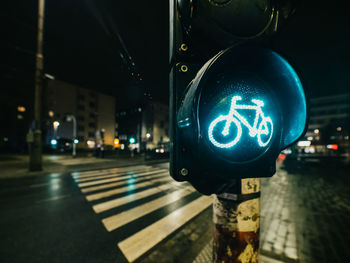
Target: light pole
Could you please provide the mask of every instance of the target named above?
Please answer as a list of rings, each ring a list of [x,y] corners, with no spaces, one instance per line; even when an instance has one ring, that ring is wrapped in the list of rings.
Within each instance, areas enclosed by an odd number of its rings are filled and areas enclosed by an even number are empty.
[[[72,121],[73,123],[73,139],[72,154],[73,159],[76,155],[76,147],[77,141],[76,137],[77,131],[77,124],[75,116],[71,114],[67,116],[67,121]]]
[[[35,82],[34,107],[34,123],[35,125],[33,135],[33,139],[30,146],[30,154],[29,171],[38,171],[42,170],[42,156],[41,133],[41,124],[40,126],[41,118],[41,97],[43,82],[43,39],[44,17],[44,12],[45,0],[38,0],[38,22],[37,45],[36,61]]]

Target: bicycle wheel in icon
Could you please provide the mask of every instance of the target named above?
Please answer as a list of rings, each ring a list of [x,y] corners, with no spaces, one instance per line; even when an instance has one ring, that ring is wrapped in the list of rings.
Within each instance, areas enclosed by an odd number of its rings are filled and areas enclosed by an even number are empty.
[[[222,115],[217,118],[209,125],[208,136],[211,143],[215,146],[221,148],[230,148],[237,144],[241,137],[242,133],[242,128],[240,122],[235,117],[226,115]],[[229,130],[230,132],[226,135],[223,131],[228,121],[229,123]],[[235,129],[230,125],[234,125],[236,129],[236,133],[232,133],[232,129]]]
[[[264,118],[263,119],[258,128],[257,139],[260,146],[263,147],[267,145],[270,141],[272,137],[273,133],[273,125],[272,120],[268,117]]]

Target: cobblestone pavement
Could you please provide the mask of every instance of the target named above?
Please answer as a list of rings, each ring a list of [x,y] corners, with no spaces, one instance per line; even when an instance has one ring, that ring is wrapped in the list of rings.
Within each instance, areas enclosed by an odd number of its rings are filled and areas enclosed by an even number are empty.
[[[350,169],[345,167],[329,166],[327,164],[305,165],[295,162],[290,162],[281,166],[273,177],[261,179],[262,186],[261,207],[260,263],[294,262],[303,263],[343,263],[350,262],[350,253],[348,247],[350,243],[350,230],[348,226],[350,222]],[[192,263],[211,263],[212,246],[210,240]]]
[[[261,219],[260,252],[259,263],[350,263],[350,253],[348,247],[350,243],[350,229],[348,225],[350,221],[350,168],[331,166],[327,164],[307,164],[303,165],[299,162],[289,162],[284,165],[279,164],[278,172],[272,177],[261,179]],[[196,218],[187,226],[175,234],[155,250],[141,260],[142,263],[158,262],[205,263],[211,263],[212,255],[212,209],[210,207]]]

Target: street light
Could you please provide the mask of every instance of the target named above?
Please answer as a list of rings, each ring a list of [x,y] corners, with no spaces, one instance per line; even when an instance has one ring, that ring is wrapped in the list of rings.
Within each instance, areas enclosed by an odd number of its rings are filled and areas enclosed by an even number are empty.
[[[57,130],[60,124],[58,121],[54,121],[53,123],[54,133],[54,138],[57,138]]]
[[[76,144],[79,142],[77,138],[76,139],[77,129],[77,124],[75,116],[71,114],[72,115],[67,115],[66,119],[68,122],[72,121],[73,123],[73,140],[72,153],[73,159],[76,155]]]

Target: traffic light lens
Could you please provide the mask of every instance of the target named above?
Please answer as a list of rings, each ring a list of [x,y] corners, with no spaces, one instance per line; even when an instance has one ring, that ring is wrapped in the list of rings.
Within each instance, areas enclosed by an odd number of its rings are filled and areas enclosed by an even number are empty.
[[[221,115],[209,124],[208,136],[211,143],[215,146],[219,148],[229,148],[233,147],[240,141],[242,133],[242,125],[247,126],[250,137],[255,138],[255,136],[260,147],[264,147],[267,146],[271,139],[273,132],[273,125],[272,121],[270,117],[265,117],[262,108],[264,106],[264,102],[262,100],[254,99],[251,100],[253,104],[251,105],[238,105],[237,102],[243,99],[239,96],[233,96],[230,107],[230,109],[227,115]],[[241,110],[251,110],[256,111],[254,119],[251,123],[242,115],[240,113]],[[219,143],[216,139],[214,133],[221,137],[231,137],[232,139],[230,142],[230,138],[227,143]],[[231,131],[232,131],[231,126],[235,127],[236,132],[232,132],[236,135],[232,136]],[[220,125],[219,131],[222,130],[221,134],[218,132],[213,130],[218,128],[216,127]]]
[[[274,94],[269,91],[268,84],[259,78],[238,71],[237,74],[214,76],[212,78],[208,78],[206,84],[201,93],[201,101],[199,109],[199,116],[203,137],[206,144],[214,158],[219,156],[227,161],[235,163],[252,161],[258,158],[268,150],[272,144],[275,136],[276,128],[279,124],[278,119],[278,106]]]

